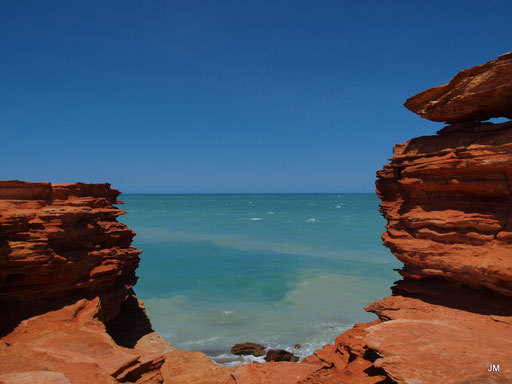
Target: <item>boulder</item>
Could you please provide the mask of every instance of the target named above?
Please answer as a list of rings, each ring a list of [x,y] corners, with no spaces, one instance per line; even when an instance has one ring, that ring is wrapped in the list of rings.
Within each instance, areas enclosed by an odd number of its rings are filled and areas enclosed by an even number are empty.
[[[249,342],[245,342],[247,343],[235,344],[231,349],[231,353],[237,355],[243,355],[264,356],[265,354],[265,347],[261,345],[255,343]]]
[[[265,361],[274,361],[278,362],[283,361],[296,362],[300,359],[292,353],[288,351],[281,349],[273,349],[268,351],[265,357]]]

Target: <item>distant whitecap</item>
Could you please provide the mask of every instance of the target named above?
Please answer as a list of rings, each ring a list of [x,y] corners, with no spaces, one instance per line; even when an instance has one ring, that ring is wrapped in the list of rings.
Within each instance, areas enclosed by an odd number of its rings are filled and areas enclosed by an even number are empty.
[[[265,214],[270,215],[274,214],[274,212],[272,211],[270,211]]]
[[[221,314],[226,315],[230,315],[235,313],[235,311],[231,311],[225,310],[226,311],[221,311]]]
[[[305,221],[307,222],[316,222],[316,219],[314,218],[310,218]]]
[[[259,221],[263,219],[258,217],[254,217],[249,220],[251,221]]]

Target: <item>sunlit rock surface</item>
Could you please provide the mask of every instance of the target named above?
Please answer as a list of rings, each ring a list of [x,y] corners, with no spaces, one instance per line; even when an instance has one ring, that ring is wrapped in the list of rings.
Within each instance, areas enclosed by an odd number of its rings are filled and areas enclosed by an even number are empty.
[[[412,111],[427,119],[435,121],[445,121],[450,123],[470,121],[484,121],[494,117],[503,117],[512,118],[512,52],[501,55],[498,59],[461,71],[447,84],[431,88],[408,99],[405,106]]]

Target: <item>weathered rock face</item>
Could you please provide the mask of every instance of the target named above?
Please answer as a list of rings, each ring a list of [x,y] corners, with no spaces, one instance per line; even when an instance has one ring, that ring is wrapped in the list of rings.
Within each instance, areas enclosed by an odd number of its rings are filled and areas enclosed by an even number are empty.
[[[137,349],[122,348],[106,332],[104,324],[97,319],[100,309],[100,299],[89,300],[83,299],[70,306],[22,321],[15,330],[2,339],[4,346],[0,351],[0,380],[10,383],[16,375],[28,375],[27,382],[38,382],[30,376],[35,371],[39,375],[43,371],[62,376],[62,383],[66,379],[75,384],[130,382],[154,384],[163,382],[159,369],[164,359],[162,355]]]
[[[449,84],[428,90],[407,100],[406,107],[431,120],[457,122],[440,130],[437,135],[416,138],[395,147],[390,163],[377,173],[377,192],[382,201],[381,211],[388,222],[383,238],[384,243],[404,265],[400,273],[405,278],[393,287],[393,296],[372,304],[365,309],[378,314],[380,322],[366,328],[355,344],[341,337],[338,347],[373,363],[370,371],[383,373],[391,380],[401,383],[468,383],[478,377],[478,382],[506,382],[512,378],[512,287],[512,122],[497,124],[477,122],[492,117],[512,117],[512,54],[505,54],[495,61],[460,72]],[[500,366],[500,372],[488,372],[492,364]]]
[[[119,203],[116,199],[120,192],[110,188],[109,184],[67,184],[31,183],[16,181],[0,181],[0,304],[3,314],[0,318],[0,331],[2,335],[11,330],[20,320],[73,303],[82,298],[92,299],[97,296],[101,299],[101,309],[98,315],[102,321],[112,320],[120,313],[122,304],[133,295],[132,288],[136,281],[135,273],[139,260],[139,251],[130,246],[134,233],[115,219],[125,213],[111,204]]]
[[[494,117],[503,117],[512,118],[512,52],[502,55],[496,60],[460,72],[447,84],[429,89],[410,98],[405,104],[407,108],[425,118],[435,121],[445,121],[451,123],[469,121],[484,121]]]
[[[387,231],[383,236],[384,243],[405,265],[401,275],[416,279],[436,276],[475,287],[484,286],[500,294],[512,296],[512,123],[476,125],[459,131],[442,130],[439,135],[416,138],[395,147],[393,158],[378,174],[377,188],[379,196],[382,200],[381,211],[388,222]]]
[[[487,376],[487,380],[493,379],[488,371],[492,363],[500,365],[500,372],[493,374],[512,377],[512,370],[509,365],[512,360],[512,312],[509,305],[500,310],[508,311],[506,316],[470,312],[441,305],[434,305],[425,301],[425,297],[392,296],[369,306],[367,310],[374,312],[381,318],[388,319],[378,325],[367,328],[367,334],[364,340],[368,350],[376,351],[378,357],[373,366],[383,369],[389,377],[400,383],[446,383],[463,381],[480,375]],[[475,291],[472,300],[483,303],[479,292]],[[492,300],[492,296],[486,297]]]
[[[132,382],[154,384],[162,382],[161,367],[164,361],[162,353],[175,349],[153,331],[142,304],[134,295],[132,288],[136,281],[135,273],[139,260],[139,251],[130,246],[134,233],[115,219],[124,212],[115,207],[119,192],[110,188],[109,184],[69,184],[29,183],[17,181],[0,181],[0,305],[2,312],[0,319],[0,383],[105,383]]]

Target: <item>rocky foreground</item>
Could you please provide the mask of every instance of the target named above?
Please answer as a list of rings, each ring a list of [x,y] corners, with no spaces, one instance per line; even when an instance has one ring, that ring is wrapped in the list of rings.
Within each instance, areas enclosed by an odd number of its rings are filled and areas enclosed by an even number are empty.
[[[377,175],[377,193],[382,200],[381,211],[388,223],[383,242],[404,265],[400,273],[403,278],[393,288],[393,295],[366,307],[379,318],[369,324],[358,324],[300,363],[282,362],[255,363],[230,369],[216,365],[203,353],[176,350],[153,331],[142,304],[132,292],[140,252],[130,246],[134,233],[116,220],[123,212],[115,207],[119,193],[106,184],[59,184],[0,181],[0,362],[0,383],[277,383],[505,383],[512,382],[512,122],[494,124],[482,122],[492,117],[512,117],[512,52],[488,63],[460,72],[448,84],[427,90],[409,99],[405,106],[425,118],[449,123],[435,135],[416,138],[395,146],[393,158]]]

